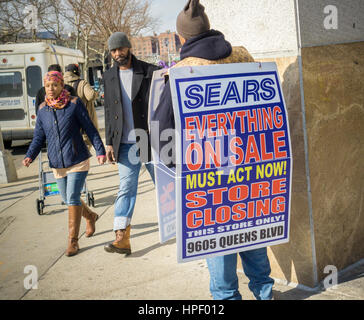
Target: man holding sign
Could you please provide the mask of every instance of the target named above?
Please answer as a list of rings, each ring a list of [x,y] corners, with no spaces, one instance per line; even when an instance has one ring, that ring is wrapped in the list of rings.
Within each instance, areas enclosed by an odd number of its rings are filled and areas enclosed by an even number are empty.
[[[181,60],[170,72],[170,79],[161,95],[160,102],[152,120],[159,121],[159,132],[173,128],[181,135],[180,139],[174,137],[168,141],[159,141],[159,150],[165,152],[170,141],[176,141],[178,153],[177,177],[181,177],[177,197],[180,204],[177,245],[180,241],[179,261],[186,261],[206,256],[210,275],[210,290],[214,299],[241,299],[236,271],[238,251],[246,276],[250,279],[249,288],[257,299],[266,300],[272,299],[273,279],[269,277],[271,270],[266,248],[269,239],[274,244],[288,242],[288,220],[290,179],[285,176],[291,170],[290,161],[289,142],[284,105],[275,72],[235,73],[233,63],[255,62],[252,57],[244,47],[232,48],[221,32],[210,29],[209,20],[198,0],[189,0],[177,19],[177,31],[182,42]],[[215,65],[216,73],[205,76],[200,66]],[[169,166],[176,165],[173,149]],[[253,71],[258,67],[254,64],[249,68]],[[160,154],[160,159],[169,159],[164,155]]]

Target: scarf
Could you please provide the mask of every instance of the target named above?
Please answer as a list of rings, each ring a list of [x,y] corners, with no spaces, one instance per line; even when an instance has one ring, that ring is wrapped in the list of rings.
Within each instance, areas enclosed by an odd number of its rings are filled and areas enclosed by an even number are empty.
[[[47,96],[45,97],[45,101],[49,107],[57,109],[61,109],[65,107],[70,100],[70,94],[66,89],[65,91],[64,87],[60,94],[57,98],[50,98]],[[44,77],[44,84],[49,81],[53,81],[58,82],[62,84],[62,86],[64,85],[64,81],[62,73],[55,71],[49,71]]]
[[[45,101],[49,107],[57,109],[61,109],[65,107],[70,100],[70,93],[65,89],[63,89],[60,94],[56,99],[45,97]]]

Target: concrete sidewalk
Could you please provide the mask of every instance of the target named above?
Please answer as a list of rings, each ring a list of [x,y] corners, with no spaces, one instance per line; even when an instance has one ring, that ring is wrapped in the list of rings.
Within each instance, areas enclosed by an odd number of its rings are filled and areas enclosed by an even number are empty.
[[[89,191],[93,191],[95,198],[95,210],[100,216],[96,226],[96,234],[90,238],[84,237],[85,221],[81,223],[80,253],[73,257],[64,256],[67,242],[67,215],[66,208],[60,205],[60,196],[47,197],[45,204],[57,204],[53,206],[46,206],[42,217],[37,214],[35,202],[39,196],[38,167],[37,160],[28,168],[18,168],[18,181],[10,184],[0,185],[0,300],[17,299],[33,300],[38,299],[73,299],[168,300],[210,300],[209,285],[209,276],[205,260],[201,260],[180,264],[176,263],[176,239],[171,240],[164,244],[159,244],[158,223],[156,208],[155,189],[147,171],[142,167],[139,182],[138,196],[133,218],[131,235],[132,253],[129,257],[105,252],[103,246],[114,239],[113,227],[113,204],[118,188],[118,176],[117,167],[112,165],[98,166],[94,156],[91,161],[92,166],[87,180]],[[343,300],[364,300],[364,263],[359,263],[340,276],[340,283],[337,288],[324,291],[316,290],[305,290],[277,280],[274,289],[275,299],[280,300]],[[244,299],[250,300],[254,299],[248,288],[248,281],[244,274],[239,273],[240,291]],[[35,269],[38,273],[38,289],[26,289],[30,276],[34,274]],[[33,273],[24,269],[28,266],[34,266]]]

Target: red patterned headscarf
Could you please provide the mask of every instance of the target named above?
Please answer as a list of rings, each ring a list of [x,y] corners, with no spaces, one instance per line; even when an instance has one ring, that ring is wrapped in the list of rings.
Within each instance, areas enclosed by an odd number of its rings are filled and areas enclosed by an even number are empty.
[[[65,91],[64,87],[60,94],[57,98],[51,98],[47,96],[45,97],[45,101],[47,104],[49,106],[56,109],[61,109],[65,107],[69,101],[70,99],[70,94],[66,89]],[[62,73],[55,71],[49,71],[44,77],[44,84],[45,84],[49,81],[53,81],[61,83],[63,87],[64,85],[64,81]]]

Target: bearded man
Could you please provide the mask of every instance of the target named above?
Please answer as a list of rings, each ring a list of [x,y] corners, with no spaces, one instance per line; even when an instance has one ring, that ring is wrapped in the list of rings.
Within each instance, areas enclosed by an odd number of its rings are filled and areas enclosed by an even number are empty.
[[[118,164],[120,183],[114,206],[114,224],[115,240],[104,247],[105,251],[123,254],[131,254],[130,235],[131,221],[135,205],[138,185],[138,175],[143,161],[154,183],[154,170],[151,161],[150,143],[145,144],[145,139],[140,138],[135,129],[141,129],[149,141],[148,122],[148,106],[150,86],[153,74],[159,67],[137,59],[131,52],[131,44],[126,34],[122,32],[115,32],[108,38],[108,47],[114,63],[113,67],[106,71],[103,76],[104,88],[104,93],[106,149],[106,156],[109,163]]]

